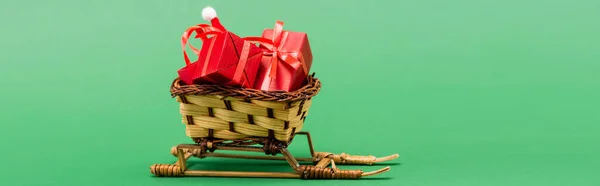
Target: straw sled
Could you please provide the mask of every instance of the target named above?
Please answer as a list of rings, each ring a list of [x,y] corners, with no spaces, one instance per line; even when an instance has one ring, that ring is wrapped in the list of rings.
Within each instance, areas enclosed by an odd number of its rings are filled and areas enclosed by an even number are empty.
[[[321,83],[313,74],[308,77],[308,84],[300,89],[292,92],[265,91],[245,88],[240,88],[217,85],[185,85],[179,79],[175,79],[171,86],[171,95],[179,102],[182,122],[186,126],[185,131],[186,135],[192,139],[195,143],[177,145],[171,149],[171,153],[178,158],[177,162],[173,164],[155,164],[150,167],[152,174],[162,177],[201,176],[230,177],[294,178],[311,179],[356,179],[361,177],[374,175],[390,170],[389,166],[369,173],[361,170],[342,170],[337,168],[335,164],[358,164],[369,165],[398,158],[397,154],[380,158],[373,156],[355,156],[343,153],[339,154],[324,152],[315,152],[309,132],[303,132],[302,128],[307,117],[314,97],[320,91]],[[191,157],[203,158],[210,157],[271,160],[287,161],[292,169],[290,172],[250,172],[199,170],[187,170],[187,160]],[[296,135],[304,135],[308,141],[311,157],[294,157],[287,149]],[[263,155],[250,155],[219,153],[214,151],[239,151],[263,153]]]

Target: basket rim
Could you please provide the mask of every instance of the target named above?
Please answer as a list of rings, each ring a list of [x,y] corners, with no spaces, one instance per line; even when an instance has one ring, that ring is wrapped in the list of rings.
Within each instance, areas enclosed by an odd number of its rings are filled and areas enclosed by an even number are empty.
[[[291,92],[281,91],[266,91],[255,89],[238,87],[234,87],[222,85],[208,85],[210,84],[202,85],[197,84],[189,85],[183,85],[179,78],[177,78],[172,82],[170,90],[172,97],[191,95],[206,95],[223,96],[223,98],[232,97],[247,100],[277,101],[293,101],[309,99],[315,96],[319,93],[321,87],[321,83],[319,79],[314,77],[314,73],[308,77],[308,83],[303,87]]]

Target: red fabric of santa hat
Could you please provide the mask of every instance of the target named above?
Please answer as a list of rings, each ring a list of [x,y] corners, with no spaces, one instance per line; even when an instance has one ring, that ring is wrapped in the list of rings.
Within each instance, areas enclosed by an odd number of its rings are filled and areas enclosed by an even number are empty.
[[[207,7],[205,7],[202,11],[202,15],[203,19],[211,22],[212,26],[222,30],[222,31],[226,31],[225,27],[222,25],[221,24],[217,16],[216,10],[213,8],[209,6]]]

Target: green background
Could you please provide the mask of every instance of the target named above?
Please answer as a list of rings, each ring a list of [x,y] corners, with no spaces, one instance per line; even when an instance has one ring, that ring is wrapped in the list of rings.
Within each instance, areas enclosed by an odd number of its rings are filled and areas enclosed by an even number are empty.
[[[260,1],[142,0],[64,1],[12,1],[0,1],[0,75],[1,90],[0,117],[0,185],[301,185],[306,184],[355,185],[600,185],[600,96],[600,1],[594,0],[424,0],[354,1],[346,0]],[[170,97],[168,89],[178,69],[184,65],[179,42],[183,29],[202,22],[201,11],[206,4],[215,7],[224,26],[242,36],[257,36],[266,28],[271,28],[277,19],[286,22],[285,29],[308,32],[314,56],[313,70],[323,82],[323,89],[314,102],[304,130],[312,131],[317,151],[383,156],[399,152],[401,157],[390,164],[392,170],[373,179],[325,181],[305,181],[292,179],[204,178],[154,178],[149,171],[149,166],[156,163],[172,163],[175,159],[168,153],[171,146],[192,141],[186,137],[175,100]],[[287,163],[244,160],[204,159],[192,161],[200,164],[194,168],[274,171],[289,171]],[[308,155],[304,139],[297,138],[290,149],[297,156]],[[348,169],[375,170],[386,165],[371,166],[343,166]]]

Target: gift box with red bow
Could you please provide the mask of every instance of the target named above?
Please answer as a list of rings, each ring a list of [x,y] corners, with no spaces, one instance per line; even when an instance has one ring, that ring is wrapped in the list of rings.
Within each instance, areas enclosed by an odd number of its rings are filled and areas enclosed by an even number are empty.
[[[260,43],[260,46],[264,51],[263,55],[254,87],[256,89],[267,91],[283,91],[290,92],[298,89],[306,85],[308,76],[312,62],[312,54],[309,43],[308,38],[306,33],[283,30],[283,22],[277,21],[274,29],[265,29],[261,37],[248,37],[244,39]]]
[[[184,84],[210,84],[249,88],[253,88],[263,52],[262,50],[252,43],[241,38],[235,34],[227,30],[221,25],[214,9],[208,7],[203,10],[202,14],[204,19],[210,21],[212,26],[205,24],[201,24],[188,28],[184,33],[182,37],[182,46],[186,66],[180,69],[178,72],[179,77]],[[202,39],[202,46],[200,50],[197,49],[190,44],[189,46],[198,57],[197,61],[191,62],[186,51],[186,46],[193,32],[197,34],[195,38]]]

